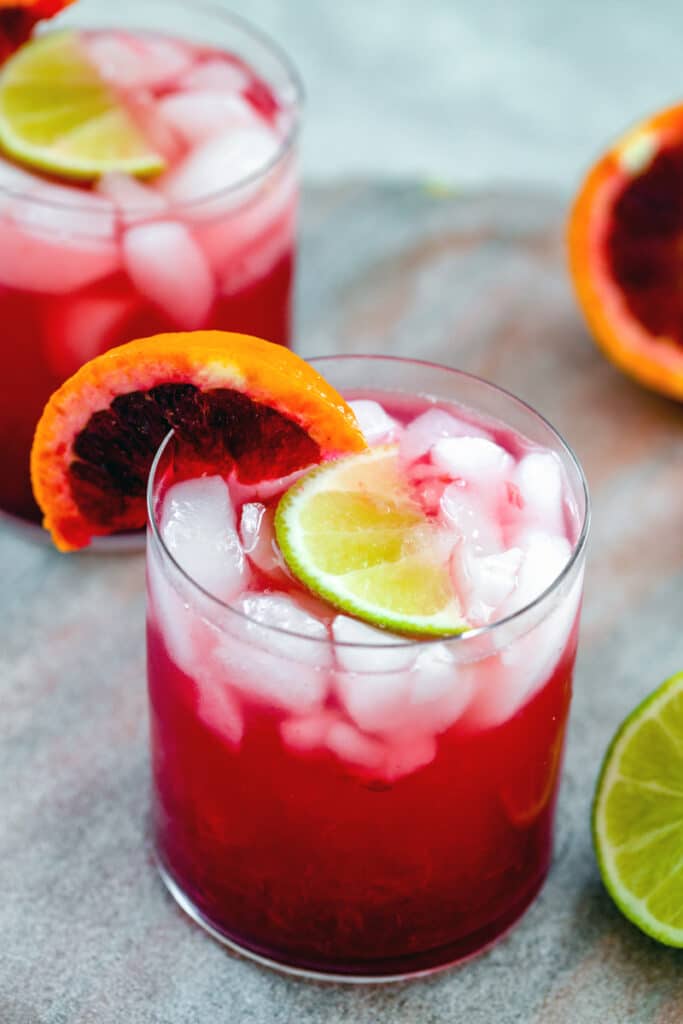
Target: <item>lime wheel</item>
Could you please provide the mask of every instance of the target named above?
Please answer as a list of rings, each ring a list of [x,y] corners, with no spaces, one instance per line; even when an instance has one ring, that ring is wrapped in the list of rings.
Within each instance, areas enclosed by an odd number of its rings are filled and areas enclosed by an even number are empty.
[[[68,30],[33,38],[18,49],[0,68],[0,148],[21,164],[58,176],[80,180],[94,180],[104,173],[116,170],[143,177],[158,174],[166,168],[164,158],[150,144],[122,101],[101,77],[84,52],[77,34]]]

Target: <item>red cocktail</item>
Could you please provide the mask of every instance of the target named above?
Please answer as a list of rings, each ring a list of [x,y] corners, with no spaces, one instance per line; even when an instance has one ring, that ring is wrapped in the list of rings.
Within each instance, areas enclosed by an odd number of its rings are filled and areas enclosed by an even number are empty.
[[[161,452],[150,485],[148,653],[156,844],[163,876],[181,905],[215,935],[255,956],[300,971],[359,978],[402,977],[464,959],[496,939],[522,914],[542,883],[550,864],[555,803],[576,648],[587,520],[584,478],[570,451],[547,423],[509,395],[464,374],[401,360],[342,358],[318,361],[317,368],[352,401],[369,444],[390,444],[421,508],[453,542],[444,554],[470,629],[457,638],[414,641],[361,623],[314,597],[291,576],[272,535],[272,510],[286,484],[248,487],[207,472],[194,477],[171,438]],[[382,380],[382,391],[360,390],[360,382]]]
[[[0,154],[0,320],[5,338],[3,403],[0,412],[0,509],[27,520],[39,518],[29,482],[28,460],[33,431],[47,398],[65,378],[98,353],[126,341],[164,331],[220,328],[260,335],[289,345],[297,186],[294,149],[300,96],[296,77],[280,53],[238,21],[199,5],[145,2],[126,10],[85,0],[69,10],[49,31],[68,27],[77,47],[118,97],[165,163],[165,171],[143,180],[117,171],[80,185],[38,173]],[[182,38],[162,34],[170,10],[184,29]]]

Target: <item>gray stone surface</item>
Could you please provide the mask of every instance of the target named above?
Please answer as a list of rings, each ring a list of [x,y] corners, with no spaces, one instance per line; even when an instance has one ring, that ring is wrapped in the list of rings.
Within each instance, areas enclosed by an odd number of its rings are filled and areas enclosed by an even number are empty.
[[[680,41],[683,34],[683,5],[677,0],[659,0],[648,6],[636,0],[573,0],[572,4],[553,0],[402,0],[249,0],[248,6],[232,0],[213,1],[239,11],[280,41],[300,67],[308,95],[303,146],[305,176],[311,180],[339,180],[348,176],[392,178],[436,178],[459,185],[530,182],[571,189],[596,153],[635,119],[680,99]]]
[[[146,829],[148,801],[143,636],[143,562],[141,556],[61,556],[0,526],[0,890],[0,1024],[624,1024],[673,1024],[683,1019],[682,954],[657,946],[622,919],[602,889],[589,841],[589,806],[600,759],[616,725],[631,707],[666,676],[683,667],[680,479],[683,462],[682,409],[631,384],[600,357],[581,326],[566,280],[561,243],[562,204],[552,196],[513,192],[466,197],[436,196],[416,187],[355,187],[309,191],[305,197],[297,346],[305,354],[336,350],[404,353],[444,361],[488,376],[534,403],[563,430],[586,466],[595,505],[582,643],[560,808],[557,853],[548,883],[520,925],[496,948],[468,965],[408,984],[356,988],[291,980],[229,954],[182,915],[155,876]]]

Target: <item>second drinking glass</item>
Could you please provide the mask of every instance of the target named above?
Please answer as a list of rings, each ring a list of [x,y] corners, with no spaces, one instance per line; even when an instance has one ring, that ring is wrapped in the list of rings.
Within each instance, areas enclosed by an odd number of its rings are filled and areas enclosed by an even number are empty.
[[[148,0],[117,6],[95,0],[81,0],[48,26],[50,34],[62,30],[118,96],[167,165],[164,173],[143,181],[115,171],[85,185],[40,175],[0,154],[0,319],[3,329],[3,400],[0,410],[0,510],[30,522],[39,518],[29,482],[29,453],[35,424],[50,393],[84,362],[114,345],[164,331],[218,328],[258,335],[289,345],[297,195],[295,148],[301,102],[300,82],[286,57],[259,33],[215,7],[166,0]]]

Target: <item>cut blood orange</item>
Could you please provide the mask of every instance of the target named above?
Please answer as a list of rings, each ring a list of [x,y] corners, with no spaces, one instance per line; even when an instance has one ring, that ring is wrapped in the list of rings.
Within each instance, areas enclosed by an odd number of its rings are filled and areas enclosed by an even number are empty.
[[[71,4],[75,0],[0,0],[0,63],[30,37],[35,26],[39,21],[53,17],[63,9]]]
[[[571,272],[581,307],[596,340],[613,362],[646,386],[678,399],[683,399],[683,104],[664,111],[640,123],[619,140],[593,167],[580,189],[570,215],[568,237]]]
[[[144,526],[146,480],[155,452],[171,428],[194,459],[235,474],[245,483],[281,477],[325,459],[367,447],[352,411],[339,394],[310,366],[287,349],[253,337],[217,331],[200,331],[192,333],[165,334],[113,348],[86,364],[52,396],[37,427],[31,458],[33,490],[44,515],[44,523],[60,551],[85,547],[93,537]]]

